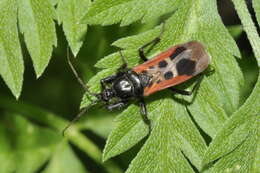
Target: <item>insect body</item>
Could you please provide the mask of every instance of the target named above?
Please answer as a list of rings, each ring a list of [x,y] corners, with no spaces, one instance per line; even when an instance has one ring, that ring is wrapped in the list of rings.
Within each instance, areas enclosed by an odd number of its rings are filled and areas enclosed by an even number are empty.
[[[122,66],[118,70],[116,74],[106,77],[100,81],[102,88],[101,93],[91,93],[78,76],[70,61],[68,61],[74,73],[79,81],[85,88],[88,93],[96,97],[98,101],[105,102],[107,109],[111,110],[124,107],[126,105],[133,99],[139,100],[140,110],[143,119],[151,131],[151,126],[147,114],[146,105],[144,101],[144,97],[148,96],[158,91],[168,88],[177,93],[188,95],[192,93],[174,88],[174,86],[184,82],[201,73],[207,68],[210,62],[210,57],[201,43],[197,41],[192,41],[187,43],[174,46],[156,56],[149,60],[145,57],[143,49],[149,45],[160,41],[159,37],[148,43],[139,49],[139,54],[144,63],[136,66],[131,69],[127,68],[127,64],[122,54],[121,55],[124,62]],[[76,118],[76,120],[83,114],[80,113]],[[87,109],[86,107],[83,112]]]

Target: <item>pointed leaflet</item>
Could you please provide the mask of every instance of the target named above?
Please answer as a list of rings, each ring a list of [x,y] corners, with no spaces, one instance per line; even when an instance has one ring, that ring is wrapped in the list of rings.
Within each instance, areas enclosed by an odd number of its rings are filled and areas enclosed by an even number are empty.
[[[121,21],[121,25],[128,25],[142,18],[142,22],[146,22],[152,19],[173,11],[177,8],[180,0],[141,0],[143,1],[137,0],[97,0],[93,2],[93,3],[89,11],[83,19],[83,22],[91,24],[98,24],[107,25],[117,23]]]
[[[204,164],[208,164],[229,153],[236,149],[248,136],[250,136],[253,131],[257,129],[254,128],[259,128],[259,127],[252,125],[259,121],[258,116],[259,118],[260,107],[259,103],[260,91],[260,86],[258,83],[258,85],[254,90],[252,94],[246,102],[238,111],[234,113],[230,119],[226,122],[224,126],[210,145],[210,146],[207,152],[204,157]]]
[[[36,0],[21,0],[17,1],[19,9],[18,12],[20,30],[24,34],[25,42],[33,61],[33,65],[38,78],[39,78],[48,64],[52,54],[53,46],[57,46],[57,40],[55,30],[55,24],[53,20],[56,14],[54,8],[51,3],[47,0],[42,1]]]
[[[218,134],[216,138],[214,139],[205,155],[204,160],[204,165],[208,164],[221,157],[222,157],[213,168],[213,172],[217,170],[226,168],[232,170],[237,169],[237,171],[246,172],[259,172],[259,168],[255,165],[259,164],[259,145],[260,141],[259,137],[260,123],[259,115],[260,111],[260,104],[259,100],[260,96],[260,77],[259,75],[255,88],[250,96],[239,110],[232,115],[232,118],[229,119],[222,130]],[[234,3],[245,30],[247,34],[259,64],[259,59],[260,55],[259,48],[260,50],[259,38],[244,1],[240,1],[234,0]],[[240,160],[234,160],[234,158],[244,158]]]
[[[14,0],[5,0],[0,2],[0,73],[2,77],[12,92],[17,99],[20,95],[22,87],[24,67],[23,62],[20,44],[19,41],[17,27],[17,10],[16,1]]]
[[[117,117],[117,121],[118,123],[116,127],[112,132],[109,137],[103,153],[103,159],[104,161],[112,157],[124,152],[135,145],[136,143],[142,139],[148,134],[148,130],[147,126],[143,123],[139,112],[140,107],[136,105],[132,105]],[[150,104],[147,108],[149,111],[149,115],[155,119],[157,114],[159,113],[157,108],[158,108],[161,102],[161,99]]]
[[[259,116],[255,116],[254,121],[251,121],[250,124],[251,129],[249,128],[246,130],[250,130],[250,131],[248,135],[243,142],[239,145],[230,153],[224,156],[211,168],[210,168],[208,172],[216,173],[217,172],[236,172],[251,173],[256,172],[254,173],[260,172],[260,166],[259,168],[260,162],[260,116],[258,115]],[[245,131],[240,132],[245,134]]]
[[[199,134],[196,134],[195,126],[193,125],[188,116],[183,109],[181,105],[176,104],[171,98],[163,99],[161,106],[158,107],[158,112],[161,112],[160,117],[157,117],[153,130],[151,134],[141,150],[136,157],[131,163],[127,171],[125,172],[130,173],[140,172],[145,173],[153,173],[161,172],[165,173],[182,172],[193,172],[192,168],[188,163],[183,154],[190,158],[192,163],[200,170],[200,160],[204,150],[206,146],[199,145],[198,139],[200,139]]]
[[[81,25],[80,20],[86,12],[89,7],[92,1],[88,0],[63,0],[59,2],[57,10],[59,22],[63,24],[63,29],[72,51],[75,57],[79,51],[79,50],[83,43],[87,30],[87,26],[86,24],[82,24]]]
[[[239,110],[233,114],[231,118],[226,122],[224,126],[210,145],[210,146],[207,152],[204,157],[204,164],[208,164],[227,154],[235,149],[249,136],[257,129],[254,128],[259,128],[259,126],[254,126],[253,124],[258,121],[259,121],[260,105],[259,99],[260,97],[260,78],[259,78],[255,88],[254,89],[252,93],[243,106],[241,106]]]
[[[203,140],[195,126],[192,122],[183,106],[177,103],[171,98],[159,100],[157,96],[157,100],[148,105],[149,116],[155,129],[161,128],[164,133],[168,133],[172,135],[172,138],[166,140],[158,138],[153,138],[151,133],[149,137],[150,142],[147,143],[149,149],[151,143],[158,144],[159,143],[163,143],[167,146],[178,147],[173,150],[182,151],[199,170],[202,159],[201,161],[204,152],[206,148],[206,146]],[[139,112],[139,108],[135,106],[131,106],[121,114],[118,118],[119,123],[117,127],[112,132],[107,142],[104,152],[104,159],[107,159],[125,151],[130,148],[143,138],[148,132],[147,126],[143,122]],[[182,160],[182,155],[178,157],[174,155],[172,156],[178,161]],[[155,153],[150,153],[154,159],[157,157]],[[162,150],[167,149],[163,146],[157,150]],[[165,98],[170,95],[164,94],[161,97]],[[166,154],[165,157],[160,159],[168,159]],[[145,159],[141,155],[139,159]],[[173,132],[172,129],[176,129]],[[173,153],[169,153],[170,156]],[[169,118],[171,120],[166,120]],[[171,128],[168,126],[171,125]],[[167,121],[169,122],[162,122]]]
[[[202,41],[208,49],[213,58],[213,67],[217,67],[216,72],[205,81],[203,81],[204,89],[207,93],[216,93],[215,96],[209,94],[199,95],[194,99],[201,96],[200,100],[206,99],[202,106],[192,109],[193,103],[190,107],[193,117],[201,116],[201,118],[195,118],[198,123],[205,131],[213,136],[215,135],[218,129],[225,120],[226,116],[222,108],[225,103],[229,103],[227,105],[232,105],[230,110],[226,105],[227,111],[232,111],[238,106],[239,94],[239,86],[242,82],[242,75],[232,55],[240,56],[238,49],[231,37],[228,33],[217,14],[216,6],[215,2],[205,2],[202,0],[195,3],[190,1],[188,2],[185,1],[171,18],[166,21],[165,31],[163,35],[162,40],[159,45],[152,49],[152,53],[158,52],[178,43],[182,43],[186,41],[194,39]],[[127,48],[129,52],[136,53],[137,49],[147,42],[147,40],[151,40],[157,36],[160,30],[156,29],[137,36],[122,39],[114,44],[120,47]],[[111,149],[106,149],[104,156],[106,159],[127,150],[130,146],[126,143],[127,139],[119,140],[121,136],[131,137],[131,131],[137,131],[134,128],[127,131],[125,135],[116,132],[111,135],[106,146],[107,148],[112,148],[107,146],[115,146]],[[194,149],[194,152],[187,152],[190,145],[193,141],[197,144],[201,143],[200,140],[192,140],[188,137],[187,140],[182,146],[183,151],[195,166],[200,170],[201,159],[196,152],[203,153],[203,150],[199,150],[195,147],[190,147]],[[97,66],[110,69],[120,63],[117,56],[111,55],[101,61]],[[187,113],[184,106],[179,105],[180,109],[178,109],[183,111],[180,115],[176,109],[172,111],[172,115],[178,115],[183,116]],[[205,120],[200,114],[200,110],[202,113],[204,108],[206,110],[211,109],[206,115],[207,117]],[[129,57],[126,55],[128,62],[138,62],[136,57]],[[131,141],[131,145],[136,144],[142,138],[142,134],[139,138],[130,138],[137,141]],[[186,127],[184,123],[179,123],[185,126],[183,129],[190,129],[188,127],[192,127],[192,123],[189,119],[185,121],[191,123]],[[210,127],[205,121],[211,123],[215,130],[209,131]],[[178,103],[173,103],[174,109],[178,106]],[[196,134],[196,130],[191,130],[191,134]],[[158,117],[162,116],[162,111],[156,116]],[[124,127],[119,125],[115,130],[120,131],[116,129]],[[156,124],[156,120],[152,119],[152,122]],[[221,86],[216,89],[216,85]],[[229,88],[230,84],[234,88]],[[198,134],[196,139],[200,139]],[[167,110],[168,106],[163,108]],[[204,3],[208,3],[207,7]],[[116,145],[116,141],[120,144]],[[209,12],[204,12],[209,9]],[[225,75],[230,73],[230,76]],[[205,104],[206,101],[210,104]],[[215,15],[208,15],[211,13]],[[196,109],[199,113],[195,112]],[[217,21],[215,23],[211,21]],[[131,45],[128,47],[125,45]]]

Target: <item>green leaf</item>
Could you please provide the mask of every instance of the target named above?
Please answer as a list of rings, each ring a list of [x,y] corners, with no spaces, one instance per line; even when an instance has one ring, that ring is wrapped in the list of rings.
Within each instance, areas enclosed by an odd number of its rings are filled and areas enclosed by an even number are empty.
[[[85,173],[87,172],[82,164],[79,160],[75,155],[69,146],[66,142],[63,142],[58,145],[57,144],[56,150],[48,166],[45,170],[44,173],[60,173],[58,172],[67,173],[75,172],[80,173]]]
[[[50,0],[50,2],[54,7],[58,2],[58,0]]]
[[[214,1],[207,2],[199,1],[196,3],[187,3],[180,7],[180,8],[171,18],[166,21],[165,31],[162,37],[162,41],[153,52],[156,52],[164,50],[169,47],[178,43],[182,43],[189,40],[198,40],[204,43],[212,57],[212,65],[215,70],[215,72],[209,80],[211,90],[217,93],[218,99],[219,101],[215,104],[221,104],[228,113],[234,111],[239,105],[239,91],[243,81],[243,77],[235,59],[232,55],[240,56],[239,51],[234,41],[225,28],[220,19],[217,12],[217,7]],[[127,49],[131,48],[136,50],[147,42],[148,38],[152,39],[159,35],[158,30],[154,30],[154,35],[149,31],[141,35],[122,39],[114,43],[116,46]],[[115,59],[108,59],[104,64],[109,61],[114,63]],[[203,6],[201,8],[197,7],[199,5]],[[211,96],[208,97],[211,101]]]
[[[244,0],[232,0],[232,1],[234,4],[236,10],[243,26],[244,30],[247,34],[248,38],[253,49],[254,54],[258,62],[258,66],[260,67],[260,38],[258,34],[255,26],[253,21],[247,8],[247,6]]]
[[[148,139],[136,157],[131,163],[126,173],[139,172],[150,172],[148,173],[157,172],[194,172],[186,159],[185,159],[184,155],[189,158],[193,165],[200,169],[201,159],[206,148],[206,146],[201,138],[199,133],[194,125],[190,119],[188,114],[184,111],[181,104],[177,104],[170,98],[168,98],[163,100],[161,105],[156,107],[157,113],[157,121],[155,122],[153,130]]]
[[[260,168],[255,165],[259,165],[259,148],[260,140],[259,136],[260,124],[259,114],[260,110],[259,100],[260,96],[260,86],[258,82],[253,92],[249,98],[243,106],[226,122],[224,126],[210,145],[210,146],[204,157],[204,164],[208,165],[219,158],[221,158],[214,167],[215,168],[209,169],[213,172],[222,172],[225,170],[232,172],[236,171],[241,170],[241,172],[258,172]],[[242,158],[244,159],[237,159]]]
[[[33,0],[18,0],[18,14],[20,30],[24,35],[25,42],[33,61],[34,68],[38,78],[43,72],[48,64],[52,54],[53,46],[57,46],[57,41],[55,29],[55,24],[53,20],[56,17],[55,10],[51,3],[47,0],[43,1]]]
[[[6,172],[10,172],[14,171],[20,173],[27,173],[34,172],[39,169],[40,166],[45,163],[50,156],[53,150],[53,146],[55,146],[61,138],[57,133],[55,133],[51,130],[37,127],[33,125],[26,120],[22,116],[13,114],[9,114],[8,116],[4,116],[6,121],[2,121],[0,131],[1,139],[6,139],[2,142],[5,147],[1,149],[1,156],[4,152],[4,157],[8,158],[7,165],[11,165],[12,168],[4,169],[8,167],[2,166],[1,165],[1,169],[4,168],[1,172],[5,173]],[[7,163],[2,159],[6,159],[0,156],[0,160],[3,160],[2,164]]]
[[[14,164],[12,158],[15,158],[14,149],[12,148],[13,144],[12,142],[17,140],[17,138],[24,135],[21,134],[25,134],[18,146],[23,146],[29,142],[31,145],[30,141],[35,141],[41,143],[40,148],[47,148],[51,150],[51,154],[49,154],[48,159],[52,161],[52,157],[58,157],[56,154],[62,153],[62,149],[66,150],[66,147],[61,149],[58,145],[64,142],[71,142],[83,152],[100,165],[101,165],[101,158],[102,154],[98,147],[93,142],[80,132],[77,126],[73,126],[68,130],[66,132],[66,137],[62,137],[62,131],[66,126],[69,123],[56,115],[33,105],[29,105],[24,103],[2,97],[0,97],[0,104],[1,110],[9,110],[13,112],[18,112],[20,115],[14,114],[17,116],[21,115],[35,122],[38,122],[45,127],[42,127],[36,126],[22,118],[28,124],[36,129],[37,133],[35,135],[37,139],[32,138],[32,139],[28,136],[26,131],[28,127],[19,127],[23,130],[17,130],[22,133],[18,135],[9,135],[14,133],[6,132],[7,133],[1,133],[1,125],[5,125],[4,129],[8,129],[7,127],[12,130],[15,129],[12,127],[17,127],[18,125],[14,126],[13,123],[8,124],[1,119],[0,127],[0,139],[4,139],[6,138],[9,140],[0,141],[1,146],[0,149],[0,161],[7,159],[4,166],[1,165],[0,170],[1,173],[1,168],[6,169],[11,172],[17,168],[13,166]],[[108,161],[103,165],[105,170],[110,173],[121,173],[122,171],[117,165],[110,161]],[[49,145],[53,140],[56,135],[58,142],[53,142],[54,145]],[[80,167],[78,163],[72,158],[75,167]],[[28,168],[31,167],[30,163],[33,162],[28,159],[26,159],[30,162],[25,162],[28,166]],[[38,143],[32,143],[31,149],[35,148],[33,146],[38,146]],[[9,114],[5,117],[12,117],[13,114]],[[43,166],[43,164],[47,162],[43,162],[38,168]],[[55,168],[49,167],[50,171]],[[52,132],[48,134],[43,131]],[[28,157],[32,155],[31,153],[28,153]],[[48,154],[50,152],[44,152],[44,154]],[[12,164],[11,168],[7,167]],[[42,159],[47,157],[41,157]],[[51,129],[47,128],[46,127],[50,127]],[[6,136],[1,136],[2,134]],[[67,137],[68,141],[65,139]],[[30,139],[32,140],[25,140]],[[65,144],[68,145],[68,143]]]
[[[260,1],[258,0],[253,0],[252,3],[253,3],[253,7],[255,11],[256,16],[258,23],[259,28],[260,26]]]
[[[260,96],[260,76],[258,76],[258,80],[253,91],[250,96],[242,106],[232,116],[225,124],[223,128],[219,132],[216,137],[210,145],[207,152],[205,154],[203,163],[206,166],[210,165],[213,161],[219,159],[215,165],[210,168],[208,172],[242,172],[244,173],[259,172],[260,170],[258,165],[260,164],[259,150],[260,142],[260,120],[259,116],[260,108],[260,104],[259,100]],[[245,1],[233,0],[233,2],[240,18],[241,18],[242,24],[247,34],[259,64],[259,60],[260,54],[259,55],[260,43],[259,45],[260,40],[253,22],[247,9]]]
[[[155,147],[155,153],[151,153],[148,151],[144,151],[151,154],[149,155],[156,160],[157,156],[156,154],[157,152],[165,149],[169,149],[169,146],[177,147],[171,152],[183,152],[198,169],[200,169],[201,160],[206,147],[204,142],[198,131],[181,104],[177,104],[170,98],[155,101],[148,106],[149,114],[150,118],[153,123],[154,129],[148,139],[150,142],[147,141],[148,148],[154,148],[149,144],[153,143],[155,145],[160,145],[161,148]],[[139,113],[139,107],[135,106],[131,106],[121,114],[118,118],[119,124],[111,134],[109,137],[105,148],[103,157],[105,160],[129,149],[147,135],[148,131],[147,126],[143,122]],[[163,159],[167,159],[169,158],[165,154],[165,158],[162,157],[160,158],[166,165],[161,165],[157,164],[158,168],[170,166]],[[176,156],[169,151],[169,155],[173,156],[177,160],[183,160],[183,155]],[[151,158],[140,156],[140,159],[137,155],[137,160],[141,159],[144,160],[148,160]],[[160,131],[162,136],[158,136],[158,134],[153,136],[154,131]],[[185,172],[185,169],[189,169],[189,166],[185,166],[179,170]],[[167,95],[165,94],[162,96],[167,97]],[[135,162],[139,164],[139,160]],[[147,169],[147,171],[151,171],[151,169]],[[171,128],[168,128],[170,124]]]
[[[243,81],[242,74],[232,54],[240,57],[239,51],[234,41],[222,24],[217,12],[216,4],[212,2],[205,2],[202,9],[197,7],[201,3],[195,3],[185,4],[170,18],[166,21],[165,28],[161,41],[158,46],[155,46],[151,54],[164,50],[168,47],[178,43],[182,43],[187,40],[200,40],[204,43],[212,57],[212,65],[215,69],[215,73],[209,77],[206,77],[203,81],[197,96],[189,107],[189,109],[197,122],[202,129],[211,136],[214,137],[216,133],[222,126],[227,117],[225,112],[233,112],[239,105],[239,91]],[[138,35],[124,38],[117,41],[113,44],[121,48],[128,49],[122,53],[127,57],[127,61],[131,66],[135,65],[139,62],[137,56],[137,49],[154,38],[159,35],[160,27],[154,29]],[[113,54],[106,57],[97,63],[96,66],[100,68],[108,68],[118,66],[122,63],[119,57],[119,54]],[[191,30],[189,26],[193,26],[196,30]],[[90,81],[98,81],[96,78]],[[186,35],[190,34],[190,38]]]
[[[90,6],[91,2],[90,0],[61,0],[63,1],[59,1],[58,8],[57,7],[58,18],[60,25],[62,22],[63,26],[63,29],[65,33],[67,39],[74,55],[76,56],[79,51],[79,50],[82,45],[85,38],[85,35],[87,31],[87,25],[85,24],[80,24],[80,20],[86,13],[86,12]]]
[[[138,142],[142,139],[148,134],[148,130],[146,126],[143,123],[141,117],[139,113],[139,107],[135,105],[132,105],[121,114],[117,118],[118,125],[117,126],[112,132],[109,137],[103,153],[103,160],[105,161],[112,157],[124,152],[125,151],[132,147]],[[161,100],[159,100],[155,102],[148,106],[149,113],[151,117],[155,117],[158,113],[157,109],[161,102]]]
[[[260,160],[259,154],[260,154],[259,150],[260,150],[259,146],[260,144],[260,138],[259,136],[260,132],[259,128],[257,129],[255,125],[255,130],[251,135],[247,137],[246,141],[240,145],[237,149],[230,154],[223,158],[218,161],[216,165],[211,169],[210,168],[210,172],[214,173],[217,172],[223,172],[223,170],[227,172],[240,172],[247,173],[260,172],[259,164],[260,164],[259,160]],[[260,123],[256,124],[260,127]],[[259,118],[258,117],[258,122],[259,122]]]
[[[2,77],[8,86],[15,97],[18,98],[20,95],[22,87],[24,68],[21,50],[20,44],[18,36],[17,23],[17,10],[16,1],[14,0],[5,0],[0,2],[0,68],[0,73]]]
[[[153,130],[146,143],[131,164],[127,172],[155,172],[159,170],[164,170],[164,172],[176,172],[175,168],[180,172],[187,172],[192,171],[191,168],[184,159],[182,152],[199,171],[202,167],[202,158],[206,149],[206,146],[194,123],[190,119],[183,102],[188,102],[187,106],[192,116],[199,126],[203,130],[212,137],[215,137],[218,131],[222,128],[224,123],[227,119],[227,114],[236,110],[239,105],[239,94],[240,88],[243,82],[243,77],[234,56],[240,57],[240,53],[234,41],[223,24],[218,14],[216,2],[212,1],[201,0],[196,2],[186,1],[180,4],[178,9],[169,19],[165,21],[165,29],[159,44],[153,47],[149,55],[150,57],[174,45],[192,40],[202,41],[212,58],[211,66],[215,69],[215,73],[205,77],[196,95],[191,97],[172,97],[169,99],[163,99],[166,95],[149,99],[148,110],[148,115],[153,124]],[[103,159],[106,160],[119,154],[131,148],[147,135],[147,128],[141,119],[138,107],[131,106],[118,117],[119,123],[109,137],[103,155]],[[161,30],[161,25],[149,31],[135,36],[124,38],[112,43],[118,47],[126,49],[123,53],[130,67],[140,63],[137,53],[137,49],[158,36]],[[96,66],[104,69],[90,80],[91,91],[96,92],[100,91],[99,81],[111,73],[122,64],[118,53],[114,53],[106,57],[97,63]],[[85,95],[82,101],[82,106],[89,105],[89,98]],[[167,163],[173,163],[172,156],[175,156],[175,163],[182,163],[172,166]],[[169,118],[172,123],[168,126],[166,122]],[[124,19],[123,14],[120,18]],[[158,154],[161,150],[162,154]],[[165,152],[168,151],[169,155]]]
[[[121,21],[122,26],[130,24],[142,18],[142,22],[146,22],[158,17],[164,14],[174,11],[178,6],[180,0],[141,0],[143,1],[135,0],[97,0],[93,2],[93,3],[89,11],[83,19],[83,22],[91,24],[98,24],[107,25],[117,23]]]

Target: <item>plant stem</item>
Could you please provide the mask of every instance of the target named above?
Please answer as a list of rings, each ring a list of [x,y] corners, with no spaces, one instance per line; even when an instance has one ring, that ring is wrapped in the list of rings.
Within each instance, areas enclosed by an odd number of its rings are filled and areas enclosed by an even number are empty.
[[[62,133],[61,133],[64,128],[68,123],[68,122],[56,115],[33,105],[33,106],[28,104],[16,101],[16,100],[4,98],[2,95],[0,98],[0,107],[11,111],[16,112],[28,118],[43,124],[45,124],[54,129],[59,133],[62,135]],[[121,173],[122,171],[118,166],[113,163],[114,162],[109,161],[104,164],[102,162],[102,153],[98,147],[89,139],[80,132],[76,126],[71,126],[71,127],[66,133],[66,138],[78,147],[89,156],[99,164],[105,167],[108,172],[113,173]]]

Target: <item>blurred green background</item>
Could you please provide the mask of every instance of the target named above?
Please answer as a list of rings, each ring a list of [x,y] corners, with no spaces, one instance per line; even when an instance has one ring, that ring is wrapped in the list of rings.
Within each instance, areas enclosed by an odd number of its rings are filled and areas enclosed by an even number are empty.
[[[22,43],[22,48],[25,61],[25,69],[23,90],[20,98],[17,102],[1,78],[0,81],[0,116],[1,126],[0,131],[8,137],[10,146],[5,146],[11,150],[21,144],[17,141],[29,140],[31,136],[26,134],[23,130],[24,124],[29,122],[40,129],[49,129],[45,124],[41,124],[33,119],[27,118],[31,116],[24,116],[23,113],[30,114],[39,114],[33,116],[41,116],[41,112],[50,112],[59,117],[70,120],[78,113],[83,90],[73,75],[66,61],[66,54],[67,42],[61,27],[57,25],[58,47],[54,50],[52,58],[49,65],[41,77],[37,80],[34,73],[31,60],[23,42]],[[119,25],[115,25],[103,27],[99,26],[90,26],[87,33],[84,44],[74,63],[76,68],[80,74],[84,81],[88,81],[92,76],[98,72],[98,69],[94,67],[94,64],[103,57],[117,50],[115,47],[109,46],[115,41],[120,38],[139,33],[153,27],[159,23],[162,19],[144,25],[137,23],[124,27],[119,27]],[[252,91],[257,77],[257,66],[250,46],[245,33],[241,30],[240,22],[233,8],[229,2],[223,0],[218,2],[219,6],[219,11],[225,24],[235,39],[241,51],[243,58],[237,60],[244,74],[246,84],[242,90],[241,105]],[[83,128],[83,134],[95,144],[101,151],[104,147],[106,138],[113,127],[113,119],[118,112],[108,112],[107,110],[94,108],[88,114],[79,121]],[[84,167],[91,172],[107,172],[107,169],[90,156],[81,151],[77,146],[71,144],[73,151]],[[141,146],[141,143],[133,149],[113,159],[113,164],[120,169],[125,170],[133,157]],[[40,133],[39,138],[48,145],[48,141],[52,141],[50,136]],[[40,172],[48,166],[49,160],[45,159],[39,168],[35,169]],[[55,131],[54,137],[60,136],[59,141],[63,140],[60,132]],[[14,116],[21,116],[29,121],[17,118],[11,118]],[[2,148],[0,152],[5,150],[4,144],[0,142]],[[7,164],[5,158],[1,164]],[[33,146],[33,143],[27,146]],[[35,109],[33,112],[30,108]],[[250,0],[248,2],[250,7]]]

